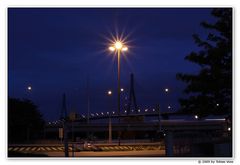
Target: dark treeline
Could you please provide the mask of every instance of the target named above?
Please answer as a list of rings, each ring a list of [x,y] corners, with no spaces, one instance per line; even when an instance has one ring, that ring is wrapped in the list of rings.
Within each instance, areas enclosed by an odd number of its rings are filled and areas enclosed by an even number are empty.
[[[42,116],[38,110],[37,106],[32,102],[29,100],[22,100],[13,98],[9,98],[8,101],[8,142],[11,143],[22,143],[29,142],[36,139],[41,138],[43,134],[44,122]]]

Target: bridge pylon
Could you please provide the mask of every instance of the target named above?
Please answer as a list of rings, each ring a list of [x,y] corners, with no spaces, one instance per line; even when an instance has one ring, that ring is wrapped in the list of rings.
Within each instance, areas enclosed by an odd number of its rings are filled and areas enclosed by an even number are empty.
[[[136,97],[134,87],[134,75],[135,74],[131,73],[130,78],[130,87],[128,101],[127,110],[127,114],[130,114],[131,113],[131,109],[130,111],[132,102],[133,100],[134,109],[134,113],[137,113],[138,111],[138,107],[136,101]]]

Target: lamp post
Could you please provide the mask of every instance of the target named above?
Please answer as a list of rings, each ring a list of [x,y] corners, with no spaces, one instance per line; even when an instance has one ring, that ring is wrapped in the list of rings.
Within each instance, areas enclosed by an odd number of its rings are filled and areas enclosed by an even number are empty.
[[[111,117],[111,113],[106,113],[109,115],[109,144],[113,143],[112,142],[112,126]],[[111,98],[112,94],[112,91],[110,90],[109,89],[108,93],[107,93],[110,98]],[[109,110],[111,112],[111,106]],[[111,102],[111,101],[110,100],[110,102]]]
[[[118,106],[118,122],[120,125],[120,91],[121,93],[120,84],[120,55],[121,51],[126,51],[129,49],[120,41],[116,41],[113,45],[109,47],[109,50],[113,52],[116,52],[117,53],[118,65],[118,77],[117,75],[118,80],[118,84],[117,88],[118,94],[118,101],[117,106],[118,104],[117,108]],[[121,133],[119,129],[118,134],[118,145],[120,145],[120,137]]]
[[[165,88],[164,90],[166,94],[166,107],[169,111],[171,108],[171,106],[169,104],[169,88]]]

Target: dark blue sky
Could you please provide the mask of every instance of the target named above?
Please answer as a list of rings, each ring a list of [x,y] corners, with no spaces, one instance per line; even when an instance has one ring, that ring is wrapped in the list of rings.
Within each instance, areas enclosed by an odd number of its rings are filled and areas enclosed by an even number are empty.
[[[129,78],[130,73],[134,73],[135,77],[135,89],[138,105],[142,109],[153,107],[159,102],[163,110],[166,110],[166,105],[171,104],[172,110],[177,110],[179,106],[177,101],[179,97],[185,96],[180,92],[184,89],[184,84],[176,79],[176,73],[181,72],[194,73],[200,69],[197,65],[184,60],[184,57],[190,52],[198,49],[191,37],[194,32],[204,37],[207,33],[200,25],[200,22],[205,21],[213,22],[214,18],[210,15],[211,9],[178,8],[150,8],[146,9],[140,8],[131,9],[77,8],[47,9],[27,8],[8,8],[8,82],[9,96],[11,97],[32,99],[36,105],[37,104],[45,119],[50,120],[58,119],[60,115],[62,94],[65,92],[67,96],[68,111],[75,111],[79,113],[86,113],[87,109],[86,88],[87,77],[89,77],[90,91],[90,106],[91,112],[109,111],[109,106],[111,103],[116,111],[117,103],[116,93],[117,83],[117,65],[116,56],[108,51],[108,38],[112,39],[110,34],[124,34],[127,38],[129,50],[121,60],[121,84],[127,91],[129,87]],[[106,95],[107,89],[112,89],[115,94],[111,101]],[[166,87],[170,89],[169,96],[166,96],[162,90]],[[32,92],[27,92],[27,86],[32,85]]]

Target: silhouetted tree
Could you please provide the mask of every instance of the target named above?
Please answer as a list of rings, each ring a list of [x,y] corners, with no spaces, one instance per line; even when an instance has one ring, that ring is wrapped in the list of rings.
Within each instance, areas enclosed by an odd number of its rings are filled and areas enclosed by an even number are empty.
[[[43,121],[42,116],[38,110],[36,105],[35,105],[29,100],[24,100],[9,98],[8,101],[8,139],[9,143],[23,142],[27,142],[27,141],[36,139],[40,137],[43,131],[44,123],[44,119]]]
[[[184,58],[189,61],[197,64],[201,67],[200,71],[196,74],[183,74],[181,73],[177,74],[177,79],[178,79],[188,84],[184,91],[190,97],[178,99],[180,103],[182,112],[196,113],[200,116],[205,116],[211,114],[231,114],[232,110],[232,8],[214,8],[211,14],[216,18],[216,22],[212,24],[206,22],[202,22],[201,26],[209,31],[207,38],[203,40],[196,34],[193,35],[195,42],[201,49],[199,52],[192,52]]]

